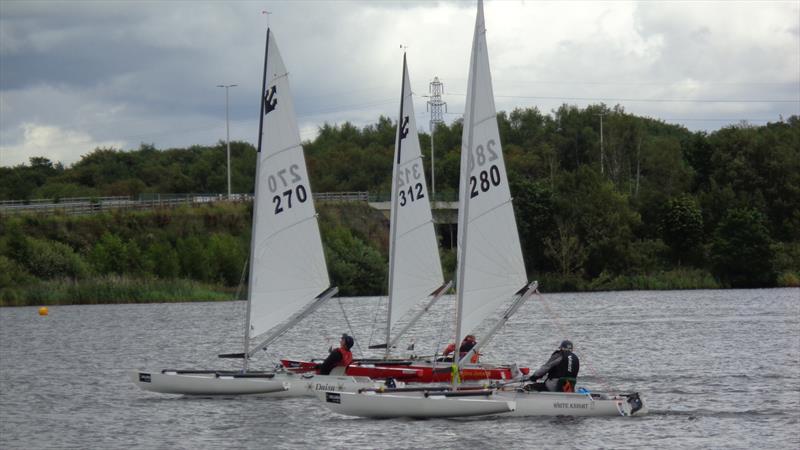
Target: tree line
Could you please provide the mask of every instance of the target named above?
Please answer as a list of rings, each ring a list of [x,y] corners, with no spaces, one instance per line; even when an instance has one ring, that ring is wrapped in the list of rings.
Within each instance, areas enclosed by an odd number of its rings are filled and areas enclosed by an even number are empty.
[[[547,115],[533,107],[498,113],[498,122],[528,272],[552,290],[700,287],[756,287],[800,285],[800,118],[794,116],[761,126],[740,123],[712,132],[691,132],[684,127],[626,113],[623,108],[600,104],[581,108],[567,104]],[[137,150],[96,149],[68,168],[43,158],[31,158],[30,164],[0,169],[0,199],[52,198],[227,191],[225,146],[222,141],[215,146],[160,150],[146,143]],[[396,122],[382,116],[376,123],[360,128],[349,123],[321,126],[317,138],[304,143],[312,186],[316,192],[337,191],[389,192]],[[437,196],[454,198],[458,190],[462,122],[437,126],[434,134]],[[231,142],[233,192],[253,192],[256,150],[246,142]],[[368,250],[347,257],[371,261],[385,257],[385,237],[357,235]],[[195,243],[170,241],[178,259],[192,253]],[[211,281],[204,273],[187,271],[179,262],[176,275]],[[429,179],[430,135],[420,134]],[[166,267],[145,267],[141,270],[176,274],[175,264],[165,263]],[[345,225],[338,224],[343,251],[348,248]],[[152,255],[169,251],[138,245],[139,251]],[[446,271],[454,264],[450,249],[443,256]],[[374,282],[374,291],[357,293],[376,294],[385,289]],[[103,245],[116,246],[120,243],[102,239]],[[599,117],[603,120],[602,148]],[[103,260],[100,252],[89,261]]]
[[[18,305],[52,303],[81,303],[168,300],[202,300],[223,299],[244,298],[251,227],[252,204],[224,202],[149,211],[117,211],[87,216],[54,215],[50,216],[30,215],[0,217],[0,305]],[[325,252],[332,281],[346,295],[367,295],[380,293],[386,281],[386,221],[381,213],[364,204],[326,204],[318,208]]]

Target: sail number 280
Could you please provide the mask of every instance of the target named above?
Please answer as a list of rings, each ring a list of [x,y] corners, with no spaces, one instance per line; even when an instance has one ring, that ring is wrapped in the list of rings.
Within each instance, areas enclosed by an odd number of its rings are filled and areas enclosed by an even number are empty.
[[[305,186],[297,183],[302,182],[302,177],[299,172],[299,165],[293,164],[287,169],[280,169],[273,175],[267,176],[268,189],[274,194],[272,201],[275,206],[274,212],[276,215],[292,207],[295,199],[298,203],[304,203],[308,198],[308,192]]]
[[[494,148],[497,144],[492,138],[484,145],[478,145],[475,149],[475,158],[471,153],[469,160],[469,168],[471,173],[475,167],[475,162],[477,162],[478,168],[477,176],[475,175],[470,176],[470,198],[475,198],[482,192],[487,192],[493,187],[501,185],[501,176],[499,167],[495,164],[490,163],[498,159],[498,155]],[[484,169],[485,166],[491,164],[488,169]]]

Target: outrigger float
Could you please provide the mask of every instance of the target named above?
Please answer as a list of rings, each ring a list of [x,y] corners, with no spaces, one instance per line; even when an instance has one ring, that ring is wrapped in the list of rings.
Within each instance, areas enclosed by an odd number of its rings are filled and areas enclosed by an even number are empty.
[[[317,396],[332,411],[343,415],[382,419],[406,417],[419,419],[434,418],[497,415],[518,417],[537,416],[637,416],[647,414],[648,409],[638,393],[622,394],[544,392],[527,391],[523,388],[512,389],[508,388],[464,387],[454,389],[450,386],[406,387],[408,388],[366,388],[353,392],[318,392]]]

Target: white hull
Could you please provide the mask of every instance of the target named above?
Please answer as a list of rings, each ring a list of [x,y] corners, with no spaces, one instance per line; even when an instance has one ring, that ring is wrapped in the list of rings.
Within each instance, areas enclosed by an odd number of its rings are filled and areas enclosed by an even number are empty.
[[[434,418],[475,416],[507,413],[514,410],[514,402],[484,397],[466,398],[453,398],[435,395],[425,396],[418,393],[380,394],[372,392],[359,393],[355,392],[325,392],[317,395],[325,405],[334,412],[345,415],[372,418],[397,418],[401,417],[418,418]]]
[[[516,410],[503,415],[522,417],[529,416],[619,416],[644,415],[648,413],[647,405],[641,400],[641,408],[635,411],[635,401],[629,401],[629,397],[621,396],[610,396],[594,394],[548,392],[510,391],[501,391],[496,394],[497,398],[515,402]]]
[[[137,370],[129,371],[130,380],[142,390],[165,394],[204,396],[262,395],[277,398],[296,397],[313,397],[317,391],[337,391],[354,392],[361,388],[378,387],[380,383],[372,381],[370,378],[312,374],[300,375],[289,373],[275,373],[271,378],[236,378],[230,375],[217,376],[213,373],[205,373],[189,374],[185,373]]]
[[[370,418],[397,418],[401,417],[422,418],[435,418],[495,415],[520,417],[539,416],[637,416],[647,414],[647,406],[640,400],[640,408],[636,410],[636,403],[625,396],[607,396],[596,394],[562,393],[515,391],[492,391],[493,395],[486,395],[466,397],[446,397],[440,394],[416,391],[414,392],[386,392],[382,393],[370,392],[327,392],[316,395],[330,409],[338,414]]]

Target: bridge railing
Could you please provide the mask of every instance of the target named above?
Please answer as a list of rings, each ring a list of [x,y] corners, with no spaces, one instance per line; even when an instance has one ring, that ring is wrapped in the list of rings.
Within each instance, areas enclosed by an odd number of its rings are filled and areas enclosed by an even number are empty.
[[[136,200],[130,196],[80,197],[20,200],[0,200],[0,215],[9,215],[25,213],[42,214],[61,214],[74,215],[91,214],[120,209],[144,210],[167,207],[175,207],[183,205],[199,205],[222,201],[245,202],[252,201],[253,194],[233,194],[229,201],[226,194],[210,193],[194,193],[172,194],[146,193],[140,194]],[[327,192],[312,194],[316,202],[389,202],[391,193],[383,192],[351,191],[353,192]],[[437,193],[435,201],[439,202],[456,200],[456,195],[449,193],[441,194]]]
[[[108,197],[75,197],[51,199],[9,200],[4,200],[0,201],[0,214],[11,214],[28,213],[47,214],[64,213],[70,215],[90,214],[105,211],[112,209],[129,208],[134,207],[135,203],[130,196],[110,196]]]
[[[151,209],[177,207],[183,205],[199,205],[222,201],[245,202],[252,201],[253,194],[233,194],[229,201],[226,194],[210,193],[193,193],[173,194],[145,193],[139,195],[137,199],[127,196],[81,197],[18,200],[0,200],[0,215],[31,214],[41,214],[48,215],[57,214],[76,215],[91,214],[120,209],[146,210]],[[341,192],[317,193],[313,195],[314,199],[321,202],[352,202],[359,201],[368,202],[370,193],[364,192]]]
[[[312,194],[315,201],[345,202],[360,201],[369,202],[369,193],[365,191],[355,191],[351,192],[338,192],[318,193]]]

